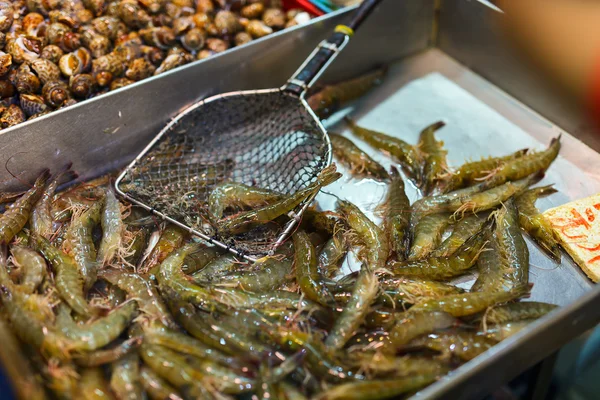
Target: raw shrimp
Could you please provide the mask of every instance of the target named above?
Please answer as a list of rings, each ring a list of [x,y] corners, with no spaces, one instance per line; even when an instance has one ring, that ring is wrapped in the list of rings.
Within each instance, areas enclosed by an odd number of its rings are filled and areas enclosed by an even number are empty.
[[[293,279],[292,272],[292,259],[280,259],[277,255],[273,257],[264,257],[258,260],[252,265],[251,269],[228,272],[213,279],[212,283],[219,287],[238,287],[246,291],[257,293],[266,292],[277,289],[287,282]]]
[[[445,357],[455,356],[465,361],[469,361],[479,355],[488,350],[497,343],[497,341],[471,331],[463,330],[440,332],[412,340],[411,345],[422,346],[440,352]]]
[[[513,322],[530,319],[537,319],[552,311],[558,307],[557,305],[539,302],[519,302],[517,303],[511,303],[490,308],[481,318],[487,324],[501,324],[507,322]]]
[[[389,254],[388,242],[383,231],[365,215],[358,207],[348,201],[338,200],[336,206],[339,211],[345,219],[350,228],[356,233],[363,246],[364,257],[369,267],[373,270],[377,270],[384,267]]]
[[[110,382],[110,387],[118,399],[123,400],[130,400],[145,399],[141,383],[139,367],[139,356],[135,353],[131,353],[124,357],[113,363],[111,367],[112,370]]]
[[[106,191],[104,208],[102,211],[101,221],[102,229],[102,238],[98,249],[97,262],[103,265],[109,264],[119,249],[121,245],[124,226],[121,215],[120,203],[116,198],[113,190],[110,186]]]
[[[242,233],[258,225],[264,224],[278,217],[287,213],[318,192],[323,187],[327,186],[340,178],[341,174],[337,172],[335,165],[331,165],[323,170],[315,182],[289,196],[281,200],[264,207],[247,212],[245,212],[222,219],[217,223],[218,231],[222,234],[230,235]]]
[[[448,169],[446,160],[447,152],[443,147],[444,143],[435,139],[435,132],[445,126],[445,123],[440,121],[429,126],[422,131],[419,138],[419,149],[424,155],[424,163],[422,175],[423,180],[422,185],[423,191],[426,196],[430,195],[436,187],[440,179]]]
[[[487,233],[485,229],[468,239],[455,253],[447,257],[432,257],[425,259],[413,261],[399,262],[392,261],[388,263],[387,267],[393,274],[403,276],[412,276],[438,280],[448,279],[463,274],[475,264],[485,244]]]
[[[442,213],[438,214],[432,214],[426,215],[419,219],[414,228],[413,238],[408,256],[408,260],[411,261],[422,259],[430,255],[441,243],[443,234],[450,221],[450,214],[446,213]]]
[[[388,330],[389,334],[389,340],[390,348],[383,347],[382,352],[390,351],[394,354],[397,347],[408,343],[415,338],[424,334],[428,334],[438,330],[448,328],[458,324],[458,320],[444,312],[435,312],[422,311],[414,312],[411,307],[411,311],[399,314],[395,316],[396,323]]]
[[[345,120],[351,129],[353,134],[373,147],[390,155],[392,159],[401,164],[403,168],[413,180],[420,182],[422,155],[419,150],[415,147],[398,138],[394,137],[358,126],[353,120],[346,118]]]
[[[270,190],[257,187],[248,186],[240,183],[230,182],[226,182],[218,185],[214,188],[209,196],[208,203],[208,208],[211,215],[215,220],[222,218],[225,210],[231,207],[249,207],[253,208],[265,206],[276,201],[282,200],[283,195]]]
[[[404,181],[396,168],[392,166],[391,171],[391,181],[389,185],[387,196],[384,205],[383,227],[388,240],[390,249],[395,252],[398,260],[402,261],[406,257],[408,242],[407,231],[409,226],[410,218],[410,202],[405,192],[405,186]]]
[[[437,378],[437,374],[420,374],[418,375],[401,378],[397,378],[386,380],[373,380],[361,382],[347,383],[335,386],[317,396],[314,400],[358,400],[367,398],[373,400],[395,398],[409,392],[413,392],[434,382]]]
[[[451,255],[463,245],[468,238],[474,235],[482,229],[486,221],[486,219],[478,215],[467,215],[459,221],[455,223],[451,234],[447,239],[443,241],[441,245],[435,249],[432,253],[433,256],[442,257],[447,257]]]
[[[31,214],[30,221],[31,228],[34,233],[38,235],[43,236],[49,239],[54,232],[53,226],[52,203],[52,199],[56,190],[60,180],[66,175],[65,179],[69,181],[75,178],[76,174],[73,172],[68,170],[64,173],[60,173],[55,176],[45,189],[36,204]]]
[[[401,306],[408,304],[413,304],[421,298],[439,298],[447,295],[463,293],[463,290],[455,286],[446,283],[433,281],[424,279],[417,279],[401,277],[387,277],[385,278],[380,278],[380,284],[381,292],[377,299],[377,303],[392,307]]]
[[[377,295],[378,289],[378,282],[377,278],[370,268],[363,265],[354,286],[351,298],[344,308],[342,312],[338,317],[326,338],[325,345],[331,349],[338,350],[342,348],[354,333],[357,328],[362,324],[371,304],[372,304]]]
[[[112,363],[137,350],[142,342],[143,337],[133,337],[111,348],[76,354],[73,357],[74,362],[79,366],[88,367],[95,367]]]
[[[82,316],[87,317],[91,316],[92,310],[84,295],[84,278],[81,274],[80,269],[74,259],[59,249],[52,246],[48,240],[42,237],[38,236],[35,241],[38,249],[51,264],[55,273],[55,282],[58,292],[63,300],[76,312]]]
[[[44,170],[34,183],[33,187],[11,205],[0,217],[0,243],[9,243],[17,233],[21,231],[27,222],[34,206],[43,193],[49,174],[49,170]]]
[[[520,195],[514,200],[519,213],[519,224],[539,246],[548,255],[558,263],[561,259],[561,254],[559,245],[554,235],[553,230],[551,225],[539,211],[535,206],[535,202],[539,197],[546,196],[558,192],[550,186],[543,186],[545,187],[534,188],[526,191]]]
[[[147,272],[164,261],[171,252],[180,247],[188,233],[176,225],[168,224],[162,232],[158,241],[150,254],[141,267],[142,272]]]
[[[389,175],[383,166],[382,166],[348,139],[338,134],[330,132],[329,137],[331,141],[334,154],[338,160],[349,168],[351,174],[360,177],[369,177],[379,181],[385,181],[389,180]]]
[[[80,214],[74,213],[72,220],[67,231],[64,243],[64,247],[67,251],[74,259],[85,282],[84,288],[86,292],[90,289],[96,280],[99,265],[96,260],[96,251],[93,240],[92,234],[93,228],[100,223],[100,215],[104,202],[99,200],[86,210]]]
[[[317,258],[316,251],[310,241],[306,233],[299,231],[294,234],[293,238],[295,255],[294,264],[296,279],[302,293],[309,299],[325,306],[330,305],[334,299],[327,287],[323,282],[323,279],[318,269],[319,264]]]
[[[194,252],[189,254],[185,259],[182,267],[182,271],[187,275],[191,275],[205,268],[210,262],[223,255],[224,250],[218,247],[214,246],[200,248]]]
[[[158,375],[151,369],[143,365],[140,370],[140,378],[142,386],[152,400],[183,400],[183,397],[171,385]]]
[[[87,400],[112,400],[114,397],[104,376],[104,371],[100,368],[95,367],[91,368],[83,368],[80,375],[77,398]]]
[[[47,266],[43,257],[34,250],[21,246],[12,246],[11,250],[13,261],[21,271],[20,287],[29,293],[33,293],[42,282],[47,275]]]
[[[340,263],[346,255],[347,249],[347,242],[343,232],[339,231],[334,234],[322,248],[318,255],[318,267],[320,272],[327,277],[333,277],[339,270]]]
[[[318,92],[310,96],[307,100],[308,104],[315,113],[321,119],[326,119],[343,105],[362,96],[375,86],[380,84],[387,72],[387,68],[384,67],[358,77],[332,85],[328,85]]]

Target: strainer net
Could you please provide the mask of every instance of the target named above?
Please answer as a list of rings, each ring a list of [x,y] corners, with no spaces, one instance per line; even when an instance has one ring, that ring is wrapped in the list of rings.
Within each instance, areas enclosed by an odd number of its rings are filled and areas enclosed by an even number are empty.
[[[290,218],[282,218],[236,237],[221,237],[210,222],[207,207],[207,199],[214,186],[227,180],[268,189],[284,194],[291,194],[313,182],[319,173],[331,160],[329,140],[318,120],[295,95],[278,90],[237,93],[217,96],[197,104],[171,122],[126,171],[116,186],[129,200],[144,206],[162,216],[168,216],[204,237],[209,238],[254,258],[268,253],[290,224]]]

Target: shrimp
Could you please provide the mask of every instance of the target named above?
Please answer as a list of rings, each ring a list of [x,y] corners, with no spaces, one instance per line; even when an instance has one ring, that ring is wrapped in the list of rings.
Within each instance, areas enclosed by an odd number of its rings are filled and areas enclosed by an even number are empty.
[[[53,233],[53,216],[51,211],[52,207],[52,198],[56,190],[60,180],[67,174],[66,180],[70,181],[77,176],[75,173],[67,169],[64,173],[60,173],[55,176],[45,189],[34,207],[30,217],[30,225],[33,232],[38,235],[43,236],[49,239]]]
[[[49,177],[49,172],[46,168],[40,175],[35,182],[33,187],[11,205],[0,217],[0,243],[9,243],[17,233],[21,231],[27,222],[34,206],[43,193],[47,181]]]
[[[561,147],[560,137],[553,138],[547,150],[534,153],[530,153],[516,159],[505,162],[495,171],[491,177],[483,182],[485,187],[490,188],[500,185],[508,181],[517,181],[533,174],[543,173],[557,157]]]
[[[541,179],[542,175],[533,175],[526,178],[512,182],[508,182],[496,187],[486,190],[487,186],[483,184],[460,190],[451,193],[423,198],[415,202],[412,207],[413,216],[420,217],[428,214],[446,212],[454,212],[458,213],[473,212],[475,213],[493,208],[506,201],[510,198],[523,192],[531,185],[535,183]]]
[[[488,324],[502,324],[508,322],[513,322],[531,319],[537,319],[559,307],[553,304],[538,302],[516,302],[490,308],[481,318]]]
[[[231,253],[227,253],[220,256],[207,263],[207,265],[199,271],[191,275],[193,281],[200,284],[208,284],[217,281],[228,273],[233,272],[241,268],[247,267],[246,263],[241,261]],[[186,260],[190,257],[187,255]]]
[[[318,268],[321,273],[328,277],[331,277],[339,271],[339,267],[347,252],[347,242],[342,232],[336,232],[327,242],[322,248],[318,255]]]
[[[161,324],[154,321],[150,321],[142,325],[144,334],[144,341],[149,344],[160,345],[183,354],[187,354],[204,359],[210,359],[218,362],[224,365],[230,365],[234,362],[234,358],[226,355],[196,339],[180,332],[168,328]]]
[[[123,258],[124,264],[135,268],[140,260],[143,254],[149,238],[149,230],[145,227],[140,227],[142,228],[129,230],[125,232],[124,237],[130,239],[126,242],[127,254]]]
[[[480,265],[480,274],[472,289],[478,291],[509,291],[515,288],[522,288],[528,286],[529,272],[529,251],[520,229],[518,219],[518,212],[514,204],[514,200],[510,199],[504,207],[495,213],[496,224],[489,254],[485,254]]]
[[[17,191],[15,192],[0,192],[0,204],[4,204],[13,202],[18,198],[25,194],[27,192],[23,191]]]
[[[5,376],[10,379],[12,388],[16,390],[16,395],[20,398],[26,399],[45,400],[46,396],[44,390],[33,371],[30,364],[23,354],[20,344],[7,324],[4,319],[0,319],[0,337],[2,337],[2,350],[0,353],[0,360],[2,363]]]
[[[342,312],[338,317],[330,331],[325,341],[325,345],[330,348],[336,350],[341,349],[355,332],[358,327],[364,320],[370,306],[376,298],[379,286],[377,278],[370,268],[363,265],[356,281],[354,287],[350,301],[346,304]]]
[[[363,245],[363,249],[368,266],[373,270],[377,270],[384,267],[389,254],[389,248],[387,239],[383,231],[374,223],[356,206],[348,201],[338,200],[336,206],[350,227],[358,236]]]
[[[315,231],[323,233],[332,237],[337,232],[340,222],[340,217],[335,213],[328,211],[316,211],[315,209],[309,208],[303,213],[300,229],[308,231]]]
[[[139,356],[135,353],[131,353],[115,362],[112,365],[112,370],[110,382],[110,387],[118,399],[127,400],[145,399],[140,379],[139,362]]]
[[[412,340],[411,345],[415,345],[425,347],[440,352],[446,359],[454,355],[464,361],[469,361],[488,350],[497,343],[497,341],[478,334],[472,331],[462,330],[440,332]]]
[[[138,349],[142,342],[142,337],[134,337],[124,341],[119,344],[111,348],[82,353],[73,355],[73,360],[77,365],[90,368],[113,363]]]
[[[388,380],[372,380],[361,382],[357,382],[347,383],[332,387],[315,397],[315,400],[358,400],[368,398],[374,400],[400,397],[403,393],[413,392],[428,385],[437,380],[437,374],[419,374],[414,376],[390,379]]]
[[[382,352],[377,352],[373,354],[372,352],[365,353],[357,352],[355,354],[356,360],[352,359],[352,363],[355,364],[370,377],[408,377],[423,374],[436,374],[440,376],[448,372],[450,367],[447,363],[440,360],[422,356],[407,355],[400,357],[393,355],[387,355]]]
[[[12,246],[11,250],[13,261],[22,272],[20,282],[20,287],[28,293],[33,293],[42,282],[47,275],[47,266],[44,258],[35,251],[29,248],[21,246]]]
[[[164,261],[173,251],[181,246],[187,235],[186,231],[176,225],[168,224],[165,229],[164,229],[152,251],[146,260],[141,270],[143,272],[147,272]]]
[[[183,397],[171,385],[158,375],[151,369],[143,365],[140,370],[140,380],[143,388],[148,395],[153,400],[183,400]]]
[[[489,327],[480,333],[488,338],[495,340],[499,342],[511,336],[528,327],[534,320],[523,320],[515,322],[505,322],[500,324],[488,326]]]
[[[93,242],[92,231],[100,222],[100,215],[104,202],[98,201],[80,215],[75,213],[67,231],[64,243],[64,247],[73,258],[78,266],[80,274],[84,279],[85,285],[84,287],[85,291],[89,290],[96,280],[99,265],[96,260],[96,250]]]
[[[398,260],[403,260],[406,256],[408,242],[407,231],[409,226],[410,218],[410,202],[405,192],[405,184],[396,167],[391,167],[391,180],[384,205],[383,228],[386,235],[387,235],[390,249],[396,253]]]
[[[353,134],[373,147],[390,155],[393,160],[399,163],[411,178],[417,182],[421,181],[420,175],[421,165],[423,157],[418,148],[415,147],[398,138],[386,135],[386,134],[364,128],[359,126],[350,118],[346,118],[345,121],[349,126]]]
[[[378,181],[389,181],[389,176],[385,168],[358,147],[350,140],[338,134],[329,132],[329,137],[331,141],[334,154],[338,160],[349,168],[350,174],[359,177],[370,177]]]
[[[463,290],[455,286],[446,283],[427,280],[425,279],[416,279],[400,277],[387,277],[380,280],[381,293],[377,299],[377,303],[382,305],[394,307],[406,304],[414,304],[419,298],[439,298],[447,295],[463,293]]]
[[[441,245],[434,250],[431,254],[437,257],[447,257],[451,255],[463,245],[468,238],[474,235],[482,229],[487,219],[477,215],[467,215],[455,224],[451,234],[447,239],[443,241]]]
[[[318,263],[316,251],[310,241],[306,233],[299,231],[294,234],[293,238],[295,254],[294,264],[296,279],[302,293],[309,299],[325,306],[330,305],[333,301],[333,297],[326,286],[323,282],[322,277],[318,269]]]
[[[528,149],[523,149],[507,156],[501,157],[487,158],[472,162],[465,163],[461,166],[446,179],[442,186],[442,192],[447,193],[466,187],[478,184],[484,178],[497,169],[505,163],[522,157],[527,153]]]
[[[444,312],[411,312],[398,313],[395,317],[395,323],[388,330],[389,334],[387,343],[380,349],[384,352],[388,352],[395,353],[397,348],[408,343],[415,338],[424,334],[451,327],[459,322],[454,317]]]
[[[104,376],[104,372],[101,368],[95,367],[90,368],[83,368],[80,375],[77,398],[87,400],[109,400],[114,399],[113,395],[110,390],[109,386]]]
[[[89,351],[93,351],[105,346],[120,336],[133,319],[137,310],[137,305],[134,300],[124,304],[107,315],[85,324],[76,324],[65,312],[59,321],[57,319],[57,328],[61,330],[62,334],[69,339],[68,345],[70,351],[74,352]]]
[[[327,186],[340,178],[341,174],[337,172],[335,165],[331,165],[323,170],[315,182],[289,196],[279,201],[273,203],[267,206],[221,219],[217,224],[218,231],[223,235],[229,235],[242,233],[254,227],[271,221],[278,217],[287,213],[314,195],[323,187]]]
[[[89,304],[88,304],[84,295],[84,279],[81,274],[80,269],[73,258],[62,251],[52,246],[48,240],[39,236],[36,239],[36,245],[38,249],[51,265],[55,272],[55,283],[59,294],[64,301],[77,313],[84,317],[89,317],[93,313]]]
[[[139,275],[112,269],[107,269],[100,272],[100,277],[105,280],[125,291],[130,299],[134,300],[138,303],[140,310],[151,318],[156,319],[160,321],[167,326],[174,327],[176,326],[165,305],[154,287],[146,279]]]
[[[550,186],[529,189],[516,198],[515,203],[519,213],[519,224],[539,246],[543,251],[558,263],[561,259],[561,254],[559,245],[554,235],[553,230],[551,225],[539,211],[535,206],[535,202],[539,197],[546,196],[558,192]]]
[[[442,311],[456,317],[462,317],[478,313],[496,304],[503,303],[513,300],[527,293],[528,289],[523,287],[504,291],[504,290],[473,292],[446,296],[436,299],[429,299],[425,298],[417,302],[410,310],[411,312],[424,311]]]
[[[424,154],[424,163],[422,175],[423,177],[422,187],[425,195],[428,196],[436,187],[444,173],[448,168],[446,160],[447,151],[443,147],[443,142],[435,140],[435,132],[446,125],[440,121],[429,126],[422,131],[419,138],[419,148]]]
[[[212,217],[216,220],[222,218],[225,210],[231,207],[250,207],[252,208],[265,206],[276,201],[282,201],[283,195],[270,190],[257,187],[248,186],[240,183],[230,182],[226,182],[218,185],[213,189],[209,196],[208,203],[208,209]]]
[[[281,260],[276,256],[274,257],[263,257],[253,264],[251,270],[242,270],[229,272],[217,277],[213,280],[213,284],[219,287],[235,286],[250,292],[258,293],[270,291],[278,288],[294,278],[290,276],[292,272],[292,261],[288,259]]]
[[[430,255],[440,244],[442,240],[442,236],[446,228],[450,222],[450,215],[447,213],[443,213],[439,214],[432,214],[426,215],[419,219],[414,228],[413,238],[408,256],[408,260],[411,261],[422,259]]]
[[[203,269],[212,261],[216,259],[224,254],[224,250],[216,246],[210,246],[201,248],[187,256],[184,261],[184,265],[182,267],[182,271],[187,275],[191,275]]]
[[[113,190],[110,186],[106,191],[105,199],[105,203],[101,218],[102,232],[102,238],[98,249],[97,262],[103,265],[109,264],[119,249],[121,245],[123,233],[125,228],[122,220],[120,204],[116,198]]]
[[[462,274],[474,266],[485,244],[485,239],[487,235],[486,229],[468,239],[455,253],[447,257],[432,257],[425,259],[413,261],[399,262],[392,261],[388,263],[387,267],[394,275],[407,276],[413,276],[436,280],[445,280]]]
[[[362,96],[374,87],[380,84],[387,72],[387,68],[384,67],[352,79],[348,80],[332,85],[327,85],[320,91],[312,95],[307,99],[307,103],[320,119],[326,119],[345,104]]]

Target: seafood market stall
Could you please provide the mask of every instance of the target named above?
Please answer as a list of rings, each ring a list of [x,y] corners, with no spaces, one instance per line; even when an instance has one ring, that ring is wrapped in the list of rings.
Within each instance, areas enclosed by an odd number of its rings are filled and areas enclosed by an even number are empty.
[[[544,210],[600,192],[600,155],[578,139],[589,140],[589,133],[581,129],[583,119],[540,83],[505,46],[492,22],[500,12],[487,2],[423,1],[383,1],[322,78],[321,82],[336,82],[387,65],[389,70],[383,84],[324,121],[326,128],[348,138],[353,138],[343,117],[348,116],[361,125],[417,144],[421,129],[437,121],[445,123],[436,136],[445,142],[450,167],[458,167],[466,160],[489,156],[502,156],[525,148],[542,151],[560,134],[562,147],[557,159],[548,170],[540,185],[554,184],[557,193],[538,202],[538,208]],[[344,9],[239,46],[128,85],[0,131],[1,159],[5,166],[0,172],[5,191],[22,189],[22,182],[33,182],[41,169],[56,171],[70,163],[82,181],[119,171],[138,155],[172,117],[197,100],[219,93],[238,90],[277,87],[285,83],[313,48],[338,25],[346,22],[353,9]],[[565,254],[558,265],[528,239],[530,255],[530,300],[555,304],[561,306],[415,394],[415,398],[477,398],[487,394],[555,352],[566,343],[597,324],[600,319],[600,291]],[[376,205],[386,196],[386,186],[372,180],[359,180],[344,176],[316,198],[323,209],[333,209],[337,196],[353,202],[371,218],[377,219]],[[2,362],[10,378],[15,372],[10,364],[12,347],[0,349]],[[391,163],[383,154],[368,150],[369,155],[387,168]],[[417,200],[417,189],[407,184],[406,192],[411,201]],[[469,287],[473,280],[464,279],[456,284]],[[353,271],[357,267],[350,262],[345,267]],[[589,144],[600,150],[590,138]]]

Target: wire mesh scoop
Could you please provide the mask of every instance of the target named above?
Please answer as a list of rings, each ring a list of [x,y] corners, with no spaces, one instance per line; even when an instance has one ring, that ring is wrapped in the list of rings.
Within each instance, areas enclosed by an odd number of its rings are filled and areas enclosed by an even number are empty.
[[[129,201],[142,207],[162,218],[185,229],[211,243],[251,260],[273,252],[291,233],[316,193],[305,200],[286,216],[239,235],[226,237],[216,229],[207,208],[207,199],[217,184],[228,182],[235,182],[266,189],[285,195],[293,194],[314,182],[321,171],[332,163],[331,145],[325,129],[304,98],[307,91],[346,45],[355,31],[381,0],[365,0],[358,9],[351,24],[338,26],[328,40],[322,41],[290,80],[282,88],[248,91],[240,91],[217,95],[195,103],[173,119],[120,175],[115,182],[116,191]]]

